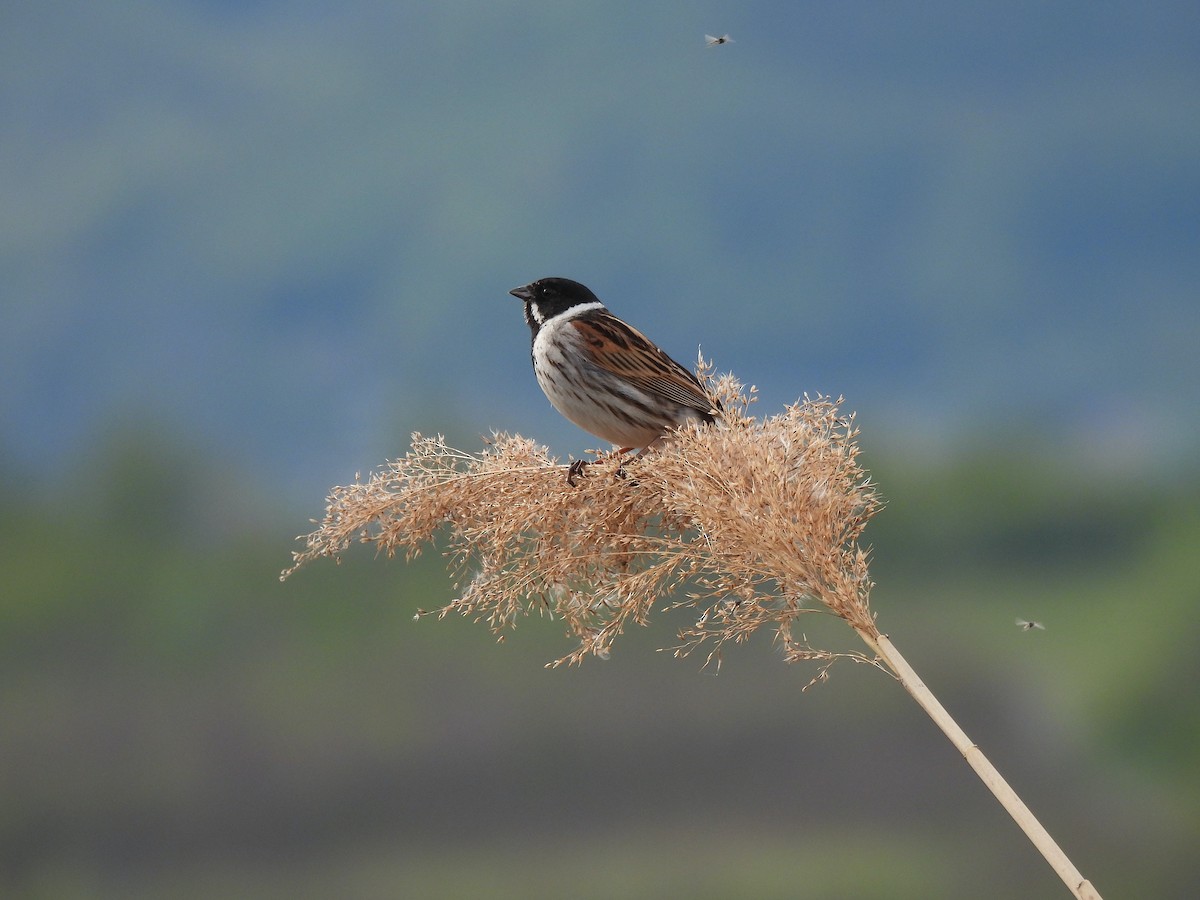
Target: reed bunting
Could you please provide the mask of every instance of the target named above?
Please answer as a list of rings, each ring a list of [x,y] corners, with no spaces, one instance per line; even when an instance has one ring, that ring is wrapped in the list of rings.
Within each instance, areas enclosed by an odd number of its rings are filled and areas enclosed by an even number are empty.
[[[673,428],[694,419],[711,424],[721,413],[720,403],[707,396],[697,378],[638,331],[610,312],[588,287],[567,278],[548,277],[509,291],[524,303],[524,315],[532,333],[532,362],[538,382],[553,406],[569,420],[590,433],[612,443],[625,452],[635,448],[649,449]]]

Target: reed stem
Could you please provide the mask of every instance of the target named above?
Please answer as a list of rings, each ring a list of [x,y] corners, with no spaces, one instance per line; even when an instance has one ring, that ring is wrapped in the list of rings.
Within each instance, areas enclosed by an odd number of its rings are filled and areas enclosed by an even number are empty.
[[[858,634],[886,664],[913,698],[939,727],[1076,897],[1080,900],[1101,900],[1100,894],[1082,875],[1026,805],[977,746],[950,715],[886,636],[861,627],[855,627]]]

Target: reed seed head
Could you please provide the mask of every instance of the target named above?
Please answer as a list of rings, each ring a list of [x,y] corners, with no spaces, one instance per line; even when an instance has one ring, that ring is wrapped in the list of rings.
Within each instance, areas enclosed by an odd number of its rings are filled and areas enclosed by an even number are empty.
[[[687,425],[643,458],[599,454],[573,487],[547,449],[524,437],[497,433],[478,454],[454,450],[440,437],[413,436],[410,452],[368,478],[331,491],[325,516],[283,577],[317,557],[336,557],[354,541],[372,543],[389,556],[402,553],[411,558],[436,539],[444,545],[461,595],[435,613],[441,618],[454,612],[486,624],[498,636],[534,610],[562,621],[577,645],[551,666],[608,656],[614,641],[629,625],[646,625],[657,608],[692,610],[672,650],[681,656],[705,646],[708,660],[719,662],[724,644],[742,641],[763,625],[773,627],[787,660],[824,660],[818,681],[837,657],[869,658],[812,648],[793,628],[799,616],[827,610],[867,635],[878,635],[869,605],[868,551],[859,543],[865,525],[881,504],[872,484],[858,462],[857,428],[832,399],[808,397],[761,421],[749,414],[756,395],[730,375],[716,377],[702,360],[697,374],[726,412],[715,426]]]

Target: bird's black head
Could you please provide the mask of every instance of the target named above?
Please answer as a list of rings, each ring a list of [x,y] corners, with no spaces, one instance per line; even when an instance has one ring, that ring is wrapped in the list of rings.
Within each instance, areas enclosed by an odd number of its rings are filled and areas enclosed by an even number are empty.
[[[570,279],[558,277],[547,277],[514,289],[508,292],[525,303],[525,318],[535,336],[542,325],[552,317],[580,305],[600,302],[593,292],[584,285]]]

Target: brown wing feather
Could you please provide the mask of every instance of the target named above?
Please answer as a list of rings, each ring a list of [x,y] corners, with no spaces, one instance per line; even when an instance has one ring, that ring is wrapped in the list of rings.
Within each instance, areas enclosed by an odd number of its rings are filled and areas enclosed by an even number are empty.
[[[610,313],[598,310],[579,317],[570,322],[578,331],[594,363],[649,393],[669,399],[710,419],[719,411],[705,393],[695,375],[674,360],[639,331]]]

